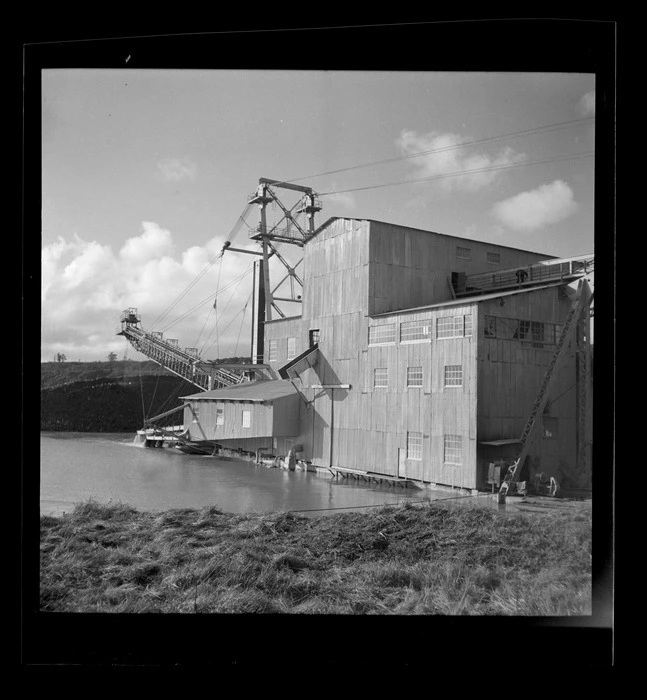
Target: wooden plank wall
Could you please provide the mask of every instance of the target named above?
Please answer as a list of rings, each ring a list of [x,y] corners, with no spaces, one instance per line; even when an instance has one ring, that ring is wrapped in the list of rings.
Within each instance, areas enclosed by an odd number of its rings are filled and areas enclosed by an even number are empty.
[[[478,441],[520,437],[554,352],[554,345],[540,349],[513,339],[485,338],[481,332],[479,336],[478,383],[479,404],[478,419]],[[565,460],[567,464],[574,466],[576,457],[576,390],[575,355],[572,350],[557,376],[550,395],[556,399],[550,406],[550,415],[559,419],[559,438],[555,440],[537,439],[534,466],[550,475],[558,476],[560,461]],[[479,306],[479,318],[487,315],[552,323],[562,323],[572,302],[560,295],[559,288],[550,288],[503,298],[504,306],[497,301],[482,302]],[[537,426],[541,432],[541,421]]]
[[[369,267],[369,289],[368,312],[371,315],[443,302],[452,299],[447,280],[453,271],[473,274],[524,265],[546,259],[551,256],[452,236],[379,222],[370,221]],[[458,246],[470,248],[470,260],[456,256]],[[499,254],[500,261],[497,265],[487,261],[487,252]]]
[[[199,420],[195,421],[192,411],[188,407],[184,409],[184,424],[190,431],[192,439],[201,440],[216,440],[241,439],[272,436],[275,423],[273,404],[260,404],[256,402],[211,401],[202,399],[193,403],[199,405]],[[290,429],[288,422],[289,416],[295,417],[294,406],[298,397],[277,400],[278,409],[286,415],[277,419],[283,436],[295,429]],[[242,427],[242,410],[250,410],[251,424],[249,428]],[[224,425],[216,425],[216,408],[224,409]],[[292,425],[298,425],[297,421],[293,420]],[[288,404],[289,410],[285,409]]]

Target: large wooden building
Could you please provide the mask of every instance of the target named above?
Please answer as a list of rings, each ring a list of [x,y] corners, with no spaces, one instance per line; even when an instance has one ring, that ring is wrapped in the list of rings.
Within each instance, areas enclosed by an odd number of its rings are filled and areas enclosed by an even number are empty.
[[[276,378],[185,396],[184,424],[195,439],[213,441],[226,447],[284,455],[297,445],[300,459],[319,467],[340,467],[376,474],[405,477],[434,486],[449,486],[470,490],[487,488],[492,463],[512,458],[549,364],[574,295],[574,264],[539,253],[364,219],[332,218],[304,245],[302,315],[264,323],[264,361]],[[573,343],[551,387],[551,395],[541,417],[540,434],[526,468],[562,479],[575,470],[578,445],[575,347]]]

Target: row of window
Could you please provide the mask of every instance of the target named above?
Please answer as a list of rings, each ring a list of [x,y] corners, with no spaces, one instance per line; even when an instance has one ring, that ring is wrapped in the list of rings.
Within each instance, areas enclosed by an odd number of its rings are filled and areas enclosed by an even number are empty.
[[[458,465],[462,465],[463,447],[461,435],[445,434],[443,437],[443,461],[445,464]],[[407,436],[406,459],[420,461],[423,459],[423,434],[420,432],[407,432]]]
[[[444,368],[444,387],[459,387],[463,386],[463,370],[462,365],[446,365]],[[407,369],[407,388],[423,387],[423,370],[422,366],[409,366]],[[389,384],[389,370],[385,367],[374,368],[373,383],[374,388],[388,388]]]
[[[268,341],[268,353],[267,362],[276,362],[278,359],[278,339],[273,339]],[[287,337],[287,348],[286,359],[289,360],[294,359],[297,355],[297,337]],[[313,329],[309,331],[309,341],[310,347],[319,343],[320,337],[320,333],[319,329]]]
[[[558,324],[539,322],[521,319],[484,316],[484,337],[489,338],[522,340],[542,344],[555,344],[559,338],[562,326]]]
[[[461,246],[457,246],[456,251],[456,257],[460,259],[471,260],[472,258],[472,253],[471,248]],[[499,264],[501,260],[500,259],[500,254],[495,252],[491,252],[487,251],[486,254],[486,259],[488,263],[495,264]]]
[[[274,362],[278,360],[278,340],[274,339],[268,341],[268,355],[267,362]],[[286,359],[290,360],[297,356],[297,337],[289,337],[287,340],[287,350]]]
[[[243,428],[247,428],[251,427],[251,410],[242,410],[241,415],[241,425]],[[220,426],[224,425],[224,409],[220,408],[216,408],[216,426]],[[193,422],[199,422],[200,410],[200,406],[198,402],[192,406],[193,418]]]
[[[442,339],[472,336],[472,314],[442,317],[436,319],[435,334],[436,339]],[[430,341],[432,337],[433,320],[428,319],[403,322],[399,323],[399,342],[411,342]],[[396,342],[398,324],[394,322],[380,325],[369,326],[368,335],[368,345],[392,344]]]

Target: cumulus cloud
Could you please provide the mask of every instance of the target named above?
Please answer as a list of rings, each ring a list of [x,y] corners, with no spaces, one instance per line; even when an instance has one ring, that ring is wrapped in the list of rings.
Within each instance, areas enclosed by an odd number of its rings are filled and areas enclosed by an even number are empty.
[[[579,103],[579,107],[580,111],[583,116],[595,116],[595,91],[590,91],[584,95],[581,99]]]
[[[499,176],[499,171],[483,169],[517,164],[525,160],[525,155],[517,152],[507,146],[494,155],[472,149],[456,147],[469,140],[457,134],[434,131],[424,134],[419,134],[411,130],[402,130],[396,142],[403,155],[411,155],[422,152],[433,151],[410,159],[410,164],[414,168],[416,177],[423,178],[432,178],[439,177],[442,188],[448,191],[459,189],[470,191],[476,191],[492,183]],[[453,173],[472,170],[481,171],[459,176],[441,177]]]
[[[168,158],[158,161],[157,168],[158,175],[162,180],[170,182],[177,182],[186,179],[195,180],[197,173],[197,164],[187,158],[177,159],[179,158]]]
[[[561,180],[556,180],[549,184],[545,184],[534,190],[523,192],[513,197],[496,203],[492,210],[494,217],[505,226],[520,231],[532,231],[562,221],[576,212],[579,206],[574,199],[573,191],[567,183]]]
[[[215,238],[202,246],[195,246],[184,251],[176,252],[171,232],[153,222],[143,222],[139,235],[129,238],[116,252],[110,247],[74,235],[69,239],[62,237],[42,249],[42,311],[41,348],[43,360],[50,360],[60,351],[70,359],[105,360],[109,352],[144,359],[117,333],[121,311],[135,306],[142,316],[142,326],[147,330],[162,330],[166,337],[177,338],[181,347],[201,347],[206,358],[249,353],[249,306],[243,318],[242,310],[251,293],[251,256],[229,253],[213,264],[225,241]],[[217,308],[212,307],[219,289]],[[177,301],[169,314],[158,320]],[[187,289],[187,296],[177,299]]]

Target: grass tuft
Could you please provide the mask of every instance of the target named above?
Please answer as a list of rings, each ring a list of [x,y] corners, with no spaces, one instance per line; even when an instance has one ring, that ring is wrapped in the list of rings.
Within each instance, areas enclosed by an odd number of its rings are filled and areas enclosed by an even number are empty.
[[[368,513],[344,513],[308,518],[287,512],[247,516],[222,513],[218,508],[180,509],[158,514],[139,512],[124,503],[103,505],[90,501],[59,517],[41,517],[41,571],[40,602],[41,610],[81,612],[207,613],[414,615],[585,615],[591,613],[591,502],[578,502],[533,513],[501,512],[476,501],[438,502],[423,506],[390,506]]]

